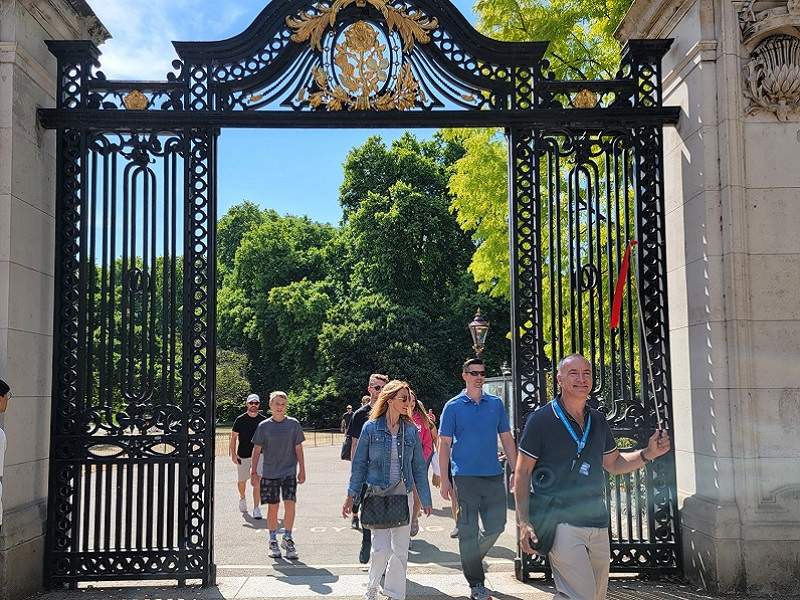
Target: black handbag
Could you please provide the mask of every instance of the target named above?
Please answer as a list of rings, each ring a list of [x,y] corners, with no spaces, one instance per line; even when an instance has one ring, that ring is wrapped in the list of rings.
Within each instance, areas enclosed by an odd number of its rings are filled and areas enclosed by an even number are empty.
[[[408,525],[410,521],[409,506],[404,477],[401,476],[401,480],[389,488],[378,488],[374,486],[369,486],[361,504],[361,524],[363,528],[372,529],[386,529]],[[402,433],[401,450],[399,458],[402,472],[405,427],[401,420]]]
[[[353,437],[346,435],[341,447],[340,456],[341,460],[351,461]]]

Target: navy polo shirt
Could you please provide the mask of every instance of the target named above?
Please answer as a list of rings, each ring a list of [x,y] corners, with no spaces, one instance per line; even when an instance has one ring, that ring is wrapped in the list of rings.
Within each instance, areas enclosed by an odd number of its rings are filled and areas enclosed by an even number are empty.
[[[604,456],[618,448],[604,413],[587,407],[584,414],[584,423],[579,424],[564,410],[565,415],[576,433],[581,438],[589,413],[592,420],[587,443],[574,468],[570,469],[577,450],[577,445],[555,412],[553,405],[554,400],[533,412],[528,418],[519,443],[519,451],[537,460],[532,476],[532,492],[534,496],[538,493],[559,498],[563,507],[563,522],[576,526],[606,528],[609,523],[608,511],[604,502],[606,475],[602,465]]]
[[[439,436],[452,437],[451,456],[453,476],[494,476],[502,474],[502,467],[498,459],[497,434],[510,431],[509,420],[500,397],[482,392],[481,401],[476,403],[469,398],[465,390],[445,404],[440,421]]]

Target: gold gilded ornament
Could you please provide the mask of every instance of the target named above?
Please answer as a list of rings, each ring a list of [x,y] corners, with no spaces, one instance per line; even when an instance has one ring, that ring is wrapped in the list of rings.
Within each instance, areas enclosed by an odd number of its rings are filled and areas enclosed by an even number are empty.
[[[123,103],[126,109],[131,110],[145,110],[149,104],[147,97],[139,90],[133,90],[123,97]]]
[[[581,89],[575,96],[573,103],[575,108],[584,109],[588,109],[595,108],[599,99],[596,94],[590,90],[586,89]]]
[[[386,46],[380,42],[376,29],[364,21],[358,21],[344,31],[343,41],[334,48],[334,63],[338,70],[339,85],[331,85],[328,75],[322,67],[316,66],[312,72],[314,84],[318,90],[307,95],[309,104],[313,108],[325,107],[328,111],[353,110],[407,110],[413,108],[417,100],[424,103],[425,97],[409,65],[403,64],[397,74],[394,89],[381,94],[379,92],[389,77],[390,61],[385,57]],[[306,99],[306,93],[304,89],[297,95],[300,102]]]
[[[326,30],[335,25],[338,13],[349,5],[365,6],[369,4],[381,13],[390,31],[397,31],[403,41],[404,49],[408,53],[416,43],[425,44],[430,41],[429,32],[438,27],[438,22],[436,18],[430,18],[419,13],[412,14],[388,5],[389,0],[336,0],[328,7],[317,5],[315,14],[311,12],[303,12],[294,17],[287,16],[286,23],[295,32],[291,37],[292,41],[300,43],[308,41],[312,49],[321,51],[322,38]]]

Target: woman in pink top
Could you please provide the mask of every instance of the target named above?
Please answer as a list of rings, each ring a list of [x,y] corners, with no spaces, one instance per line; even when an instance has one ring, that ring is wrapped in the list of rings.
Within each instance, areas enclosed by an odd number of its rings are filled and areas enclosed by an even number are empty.
[[[423,404],[417,397],[413,390],[410,390],[412,401],[409,406],[410,416],[419,431],[423,452],[423,457],[429,467],[437,442],[438,438],[435,424],[431,420]],[[411,532],[412,537],[418,534],[419,528],[418,519],[421,503],[415,487],[414,490],[414,508],[412,513]]]

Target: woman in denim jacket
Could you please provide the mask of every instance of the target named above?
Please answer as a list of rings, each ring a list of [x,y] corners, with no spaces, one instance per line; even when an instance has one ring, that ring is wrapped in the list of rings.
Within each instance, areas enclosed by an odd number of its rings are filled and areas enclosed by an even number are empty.
[[[382,488],[388,488],[403,480],[408,498],[410,516],[413,509],[413,497],[412,490],[416,484],[425,514],[429,516],[432,510],[432,502],[420,438],[416,427],[408,416],[408,408],[412,398],[410,388],[405,381],[394,380],[385,385],[370,413],[370,419],[363,427],[352,463],[348,494],[342,509],[343,517],[348,518],[351,513],[354,499],[360,495],[363,483]],[[403,526],[387,529],[373,530],[368,587],[364,600],[376,600],[381,578],[385,575],[382,593],[392,600],[405,600],[406,590],[406,572],[411,526],[410,522]]]

